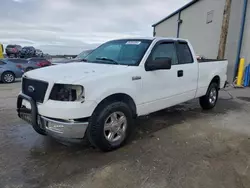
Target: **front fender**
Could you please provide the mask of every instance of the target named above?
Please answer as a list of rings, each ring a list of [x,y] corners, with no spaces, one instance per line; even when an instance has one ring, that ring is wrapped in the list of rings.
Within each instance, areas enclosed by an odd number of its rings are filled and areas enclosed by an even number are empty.
[[[136,91],[132,90],[133,89],[123,88],[113,88],[111,89],[111,88],[102,92],[98,93],[99,94],[95,96],[96,100],[95,100],[97,104],[98,104],[106,98],[112,95],[117,94],[125,94],[129,96],[133,99],[134,103],[137,104],[136,101],[137,103],[137,98]]]

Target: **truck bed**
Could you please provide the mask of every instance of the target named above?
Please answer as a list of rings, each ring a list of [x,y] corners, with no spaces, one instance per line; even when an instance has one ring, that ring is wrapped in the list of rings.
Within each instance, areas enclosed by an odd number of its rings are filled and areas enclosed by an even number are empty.
[[[198,60],[198,67],[199,71],[197,92],[196,97],[204,96],[210,83],[212,79],[216,76],[218,76],[220,80],[220,88],[224,87],[225,83],[227,79],[227,66],[228,62],[227,60],[201,59],[203,60]]]
[[[226,61],[226,59],[197,59],[198,63],[205,63],[209,62],[222,61]]]

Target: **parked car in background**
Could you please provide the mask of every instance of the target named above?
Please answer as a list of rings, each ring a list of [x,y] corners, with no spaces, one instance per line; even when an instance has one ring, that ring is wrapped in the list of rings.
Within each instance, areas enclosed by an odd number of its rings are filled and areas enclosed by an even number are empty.
[[[8,61],[13,63],[17,65],[16,66],[24,70],[24,72],[37,68],[37,67],[31,64],[28,64],[28,60],[27,59],[19,58],[10,58],[12,59],[7,59]]]
[[[43,53],[42,50],[38,49],[37,48],[35,52],[37,58],[38,57],[43,57]]]
[[[28,71],[38,68],[49,66],[51,65],[51,62],[44,58],[43,58],[36,57],[27,59],[28,61],[28,65],[33,65],[33,67],[31,66],[28,67],[24,70]]]
[[[50,55],[46,53],[43,54],[43,58],[44,58],[50,61],[51,59],[52,61],[52,59],[51,55]]]
[[[94,49],[90,50],[86,50],[82,52],[73,59],[81,59],[79,60],[86,58],[93,50]]]
[[[7,45],[5,50],[8,57],[17,57],[15,58],[20,57],[21,52],[22,48],[20,45]]]
[[[16,64],[20,67],[26,72],[31,70],[43,67],[50,66],[51,64],[51,62],[43,58],[38,58],[34,57],[36,58],[23,59],[19,58],[15,59],[8,59],[8,61],[10,61]]]
[[[41,63],[39,64],[43,66],[47,66],[51,65],[51,62],[45,58],[41,57],[32,57],[34,58],[30,58],[26,59],[30,62],[32,62]]]
[[[21,51],[20,57],[23,58],[28,58],[35,57],[36,53],[36,49],[32,46],[26,46],[28,47],[23,47]]]
[[[23,64],[28,63],[28,60],[21,58],[6,58],[6,60],[16,64],[21,64],[19,65]]]
[[[93,49],[91,50],[85,50],[75,57],[76,58],[70,59],[64,59],[53,62],[53,65],[68,63],[79,61],[80,61],[86,58],[93,50]]]
[[[6,59],[1,59],[0,62],[0,81],[4,83],[10,83],[14,82],[16,78],[21,78],[24,72],[24,71],[21,66],[18,65]]]

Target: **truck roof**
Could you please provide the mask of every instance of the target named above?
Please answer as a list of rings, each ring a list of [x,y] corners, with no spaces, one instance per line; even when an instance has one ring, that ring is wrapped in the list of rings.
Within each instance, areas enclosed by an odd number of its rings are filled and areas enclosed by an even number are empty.
[[[121,38],[122,41],[123,39],[126,40],[153,40],[158,39],[159,40],[163,39],[168,40],[181,40],[188,41],[185,39],[179,38],[165,37],[132,37],[128,38]],[[119,40],[121,39],[117,39],[115,40]]]

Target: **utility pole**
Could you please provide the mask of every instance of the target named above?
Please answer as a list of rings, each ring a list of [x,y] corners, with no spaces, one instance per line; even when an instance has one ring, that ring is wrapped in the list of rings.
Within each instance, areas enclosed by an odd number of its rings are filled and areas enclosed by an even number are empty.
[[[225,0],[225,4],[223,16],[223,21],[221,31],[219,47],[218,54],[217,58],[220,59],[224,59],[226,46],[228,32],[229,24],[230,17],[231,5],[232,0]]]

